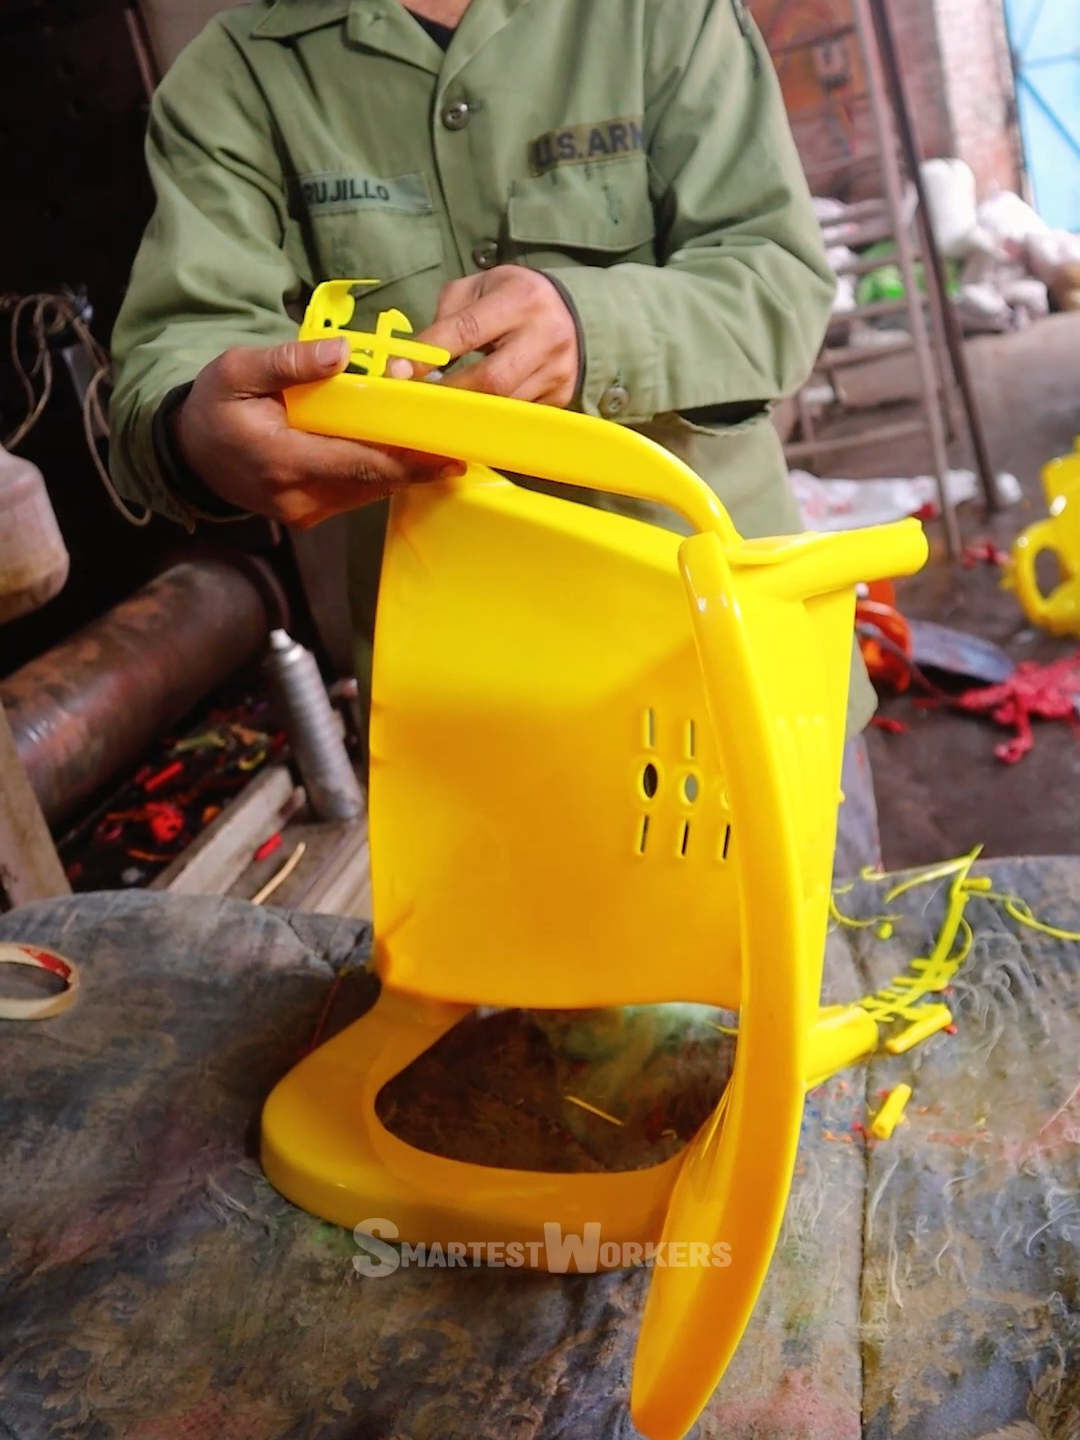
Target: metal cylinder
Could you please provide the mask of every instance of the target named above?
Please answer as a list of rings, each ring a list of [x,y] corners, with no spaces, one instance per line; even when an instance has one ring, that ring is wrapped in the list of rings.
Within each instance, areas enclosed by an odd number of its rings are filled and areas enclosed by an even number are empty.
[[[271,598],[274,582],[267,572],[261,585],[247,558],[241,566],[216,557],[178,563],[85,628],[0,682],[0,700],[6,711],[20,758],[47,819],[55,825],[146,750],[148,746],[261,647],[272,624],[281,622]]]
[[[338,720],[331,704],[314,657],[281,628],[271,632],[268,663],[282,713],[281,717],[314,814],[322,820],[342,820],[356,818],[363,805],[361,790],[344,744]]]

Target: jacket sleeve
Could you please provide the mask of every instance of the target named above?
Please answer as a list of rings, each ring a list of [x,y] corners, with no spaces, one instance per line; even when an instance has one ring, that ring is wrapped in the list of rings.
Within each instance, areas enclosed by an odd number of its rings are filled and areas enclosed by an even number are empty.
[[[582,408],[596,415],[607,389],[620,385],[628,394],[619,421],[644,421],[660,413],[774,401],[805,381],[823,337],[835,287],[771,62],[742,0],[685,0],[677,7],[657,1],[652,7],[652,36],[647,35],[645,139],[657,233],[657,265],[617,264],[608,268],[566,267],[554,273],[572,300],[586,345]]]
[[[168,482],[154,438],[155,416],[166,397],[232,344],[273,344],[296,337],[296,325],[285,306],[299,295],[302,281],[282,249],[287,216],[286,186],[266,105],[229,33],[213,21],[172,67],[152,101],[146,152],[157,204],[135,261],[130,284],[114,330],[112,346],[116,380],[111,407],[110,467],[119,492],[189,526],[195,518],[218,518]]]

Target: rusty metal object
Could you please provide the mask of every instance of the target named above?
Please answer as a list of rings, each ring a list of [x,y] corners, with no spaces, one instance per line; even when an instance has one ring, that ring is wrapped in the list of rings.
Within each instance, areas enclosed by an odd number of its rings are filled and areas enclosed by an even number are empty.
[[[0,682],[0,701],[6,710],[19,755],[44,814],[52,825],[63,819],[126,766],[132,763],[156,738],[263,646],[271,626],[280,624],[283,599],[269,568],[247,556],[238,564],[223,558],[202,558],[177,564],[82,630]]]

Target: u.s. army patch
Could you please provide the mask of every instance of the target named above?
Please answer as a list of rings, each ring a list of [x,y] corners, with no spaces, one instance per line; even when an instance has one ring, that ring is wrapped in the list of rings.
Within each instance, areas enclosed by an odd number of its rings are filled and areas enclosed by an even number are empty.
[[[298,176],[297,183],[302,204],[309,216],[366,209],[386,210],[414,214],[432,213],[433,206],[424,174],[418,173],[391,178],[382,178],[359,172],[317,172]]]
[[[644,152],[643,117],[631,116],[551,130],[531,142],[528,147],[529,170],[532,175],[540,176],[560,166],[613,160]]]

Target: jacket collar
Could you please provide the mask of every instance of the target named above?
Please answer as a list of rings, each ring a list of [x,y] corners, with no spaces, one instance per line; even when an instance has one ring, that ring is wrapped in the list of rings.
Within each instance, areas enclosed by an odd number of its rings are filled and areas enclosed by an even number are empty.
[[[274,0],[264,17],[253,26],[251,33],[254,38],[286,39],[339,23],[348,16],[352,0]]]
[[[432,38],[406,12],[400,0],[274,0],[266,14],[252,29],[252,37],[284,40],[347,21],[347,35],[350,42],[391,55],[436,74],[441,74],[444,87],[527,0],[471,0],[446,57]]]

